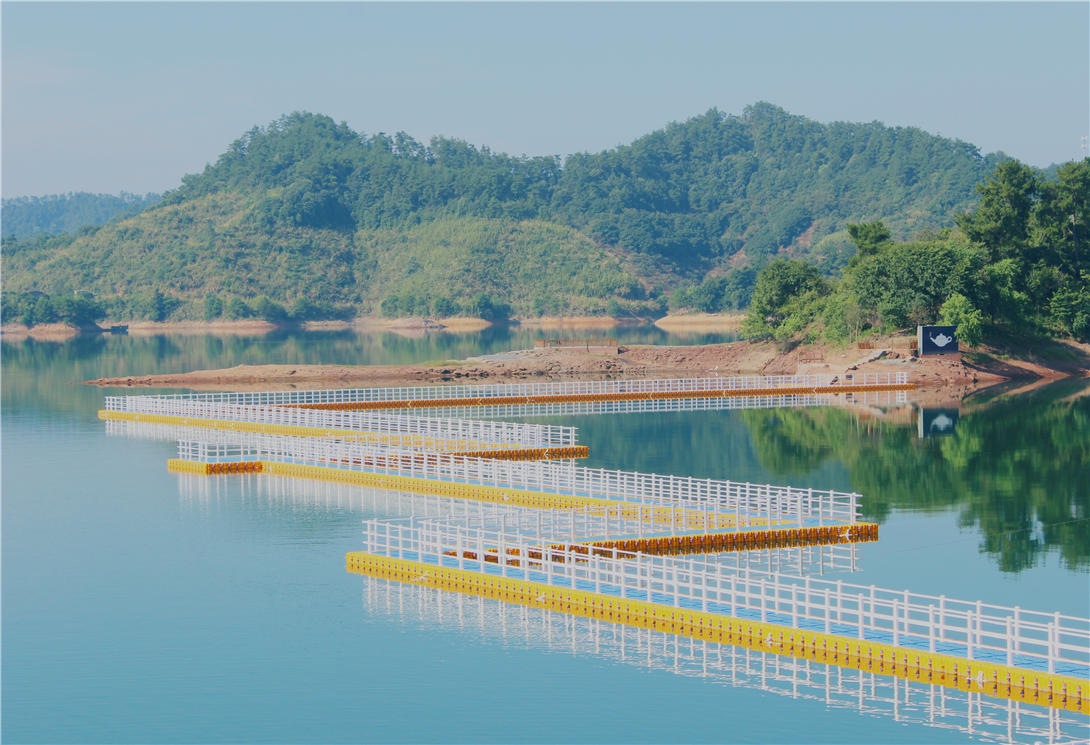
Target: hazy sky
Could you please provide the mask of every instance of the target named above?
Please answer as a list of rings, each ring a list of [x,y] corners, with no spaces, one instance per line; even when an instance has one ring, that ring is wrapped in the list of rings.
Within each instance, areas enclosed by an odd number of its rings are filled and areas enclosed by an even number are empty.
[[[916,127],[969,141],[987,152],[1000,150],[1038,166],[1081,157],[1080,139],[1090,131],[1090,6],[1085,2],[1052,4],[728,3],[379,4],[375,3],[20,3],[2,3],[2,192],[8,196],[80,191],[160,191],[176,186],[183,174],[199,171],[247,129],[294,110],[320,111],[365,133],[406,131],[422,141],[440,133],[513,154],[558,154],[605,149],[712,108],[739,115],[746,105],[762,99],[820,121],[874,121]]]

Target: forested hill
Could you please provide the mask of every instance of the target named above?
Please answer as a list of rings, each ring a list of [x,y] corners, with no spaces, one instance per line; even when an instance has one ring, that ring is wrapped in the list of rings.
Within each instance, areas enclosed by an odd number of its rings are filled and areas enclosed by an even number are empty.
[[[648,310],[673,288],[733,269],[762,266],[778,252],[808,257],[829,269],[844,264],[853,249],[843,230],[847,223],[882,219],[898,238],[952,224],[954,215],[976,204],[975,187],[1004,156],[982,156],[975,147],[913,129],[872,124],[820,124],[760,102],[736,117],[713,110],[606,152],[559,157],[512,157],[454,139],[434,138],[426,146],[405,135],[361,135],[325,116],[297,112],[246,133],[202,173],[183,177],[181,186],[141,214],[74,237],[4,242],[5,289],[64,293],[76,290],[133,299],[158,291],[176,296],[175,313],[213,312],[232,298],[267,296],[276,304],[316,301],[403,314],[509,307],[519,314]],[[744,285],[752,273],[735,273]]]
[[[118,195],[78,192],[54,195],[7,198],[3,199],[0,213],[3,235],[26,239],[46,234],[71,233],[85,227],[101,225],[114,219],[133,215],[159,202],[161,197],[157,194],[136,195],[124,192]]]

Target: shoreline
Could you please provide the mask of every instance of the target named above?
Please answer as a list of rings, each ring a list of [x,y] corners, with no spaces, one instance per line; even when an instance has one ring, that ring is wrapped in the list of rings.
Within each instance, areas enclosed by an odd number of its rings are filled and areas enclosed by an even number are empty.
[[[875,350],[800,347],[782,353],[774,343],[745,341],[698,346],[623,345],[615,349],[594,350],[537,348],[428,364],[365,366],[323,365],[242,365],[231,368],[152,375],[103,378],[84,382],[101,387],[157,387],[215,391],[238,390],[263,390],[519,381],[756,375],[821,374],[839,375],[848,372],[908,372],[925,402],[932,406],[945,401],[958,401],[979,390],[1010,381],[1025,381],[1027,387],[1069,377],[1090,375],[1090,345],[1068,345],[1079,354],[1077,359],[1051,364],[1028,360],[1000,360],[987,354],[975,354],[968,363],[957,356],[914,358],[907,351],[890,348]]]
[[[678,334],[685,334],[710,333],[739,330],[746,314],[743,312],[714,314],[701,313],[670,315],[665,316],[654,321],[654,325],[667,332]]]
[[[77,337],[110,334],[110,326],[126,326],[128,335],[139,336],[168,335],[262,335],[281,330],[299,330],[311,332],[354,331],[358,333],[388,332],[415,335],[431,333],[473,333],[495,326],[510,326],[530,329],[583,331],[589,329],[607,330],[624,327],[656,326],[671,333],[705,333],[738,330],[743,314],[686,314],[665,316],[659,319],[599,316],[547,316],[528,318],[517,317],[496,321],[466,316],[431,318],[411,317],[389,318],[363,316],[348,320],[323,320],[298,323],[275,323],[261,319],[153,321],[137,320],[124,321],[109,319],[93,327],[80,328],[62,323],[42,324],[31,327],[16,323],[0,325],[0,336],[6,341],[17,341],[29,338],[46,341],[66,341]]]

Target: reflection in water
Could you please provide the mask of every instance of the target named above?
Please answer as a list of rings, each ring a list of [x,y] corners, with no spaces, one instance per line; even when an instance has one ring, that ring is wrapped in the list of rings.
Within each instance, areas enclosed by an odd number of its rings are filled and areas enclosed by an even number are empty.
[[[983,535],[981,550],[994,558],[1003,571],[1016,572],[1037,564],[1049,552],[1057,552],[1070,569],[1090,568],[1090,420],[1090,382],[1078,380],[1056,383],[1027,394],[996,400],[984,407],[961,412],[950,435],[922,438],[906,424],[859,416],[845,409],[742,411],[761,464],[778,476],[809,473],[831,459],[843,463],[850,472],[850,489],[862,493],[863,519],[883,522],[893,509],[926,510],[960,507],[962,525],[976,526]]]
[[[949,408],[921,408],[918,412],[918,436],[922,438],[954,434],[960,414],[959,409]]]
[[[82,336],[63,342],[2,339],[4,406],[87,416],[87,409],[100,408],[89,402],[101,399],[101,390],[68,386],[89,379],[224,368],[244,364],[303,364],[358,365],[405,364],[464,359],[470,356],[533,348],[535,339],[566,334],[562,331],[499,326],[468,334],[440,333],[412,339],[392,333],[357,333],[353,331],[308,332],[287,329],[263,335],[228,335]],[[677,336],[650,325],[612,329],[609,335],[618,337],[621,344],[656,344],[687,345],[732,341],[736,336],[730,333]],[[133,391],[147,394],[149,389]]]
[[[438,628],[548,651],[604,657],[612,661],[701,678],[724,685],[756,689],[791,698],[821,701],[830,709],[851,709],[866,715],[945,729],[988,742],[1017,743],[1085,741],[1089,719],[1070,713],[902,679],[714,643],[451,592],[364,577],[362,599],[364,613],[428,627]]]
[[[541,404],[486,405],[478,406],[457,406],[427,409],[411,409],[397,410],[421,416],[487,419],[587,416],[610,414],[636,414],[668,412],[730,411],[734,410],[837,406],[893,406],[907,404],[907,393],[903,391],[875,391],[870,392],[839,394],[773,395],[619,401],[584,401]]]
[[[123,454],[134,443],[102,442],[102,424],[95,417],[105,391],[72,383],[95,377],[282,362],[419,362],[533,346],[516,338],[484,335],[408,340],[389,335],[289,334],[265,337],[99,337],[67,343],[3,341],[4,490],[5,550],[33,558],[5,567],[4,670],[5,693],[13,679],[4,732],[49,731],[49,740],[73,740],[93,729],[102,741],[147,740],[151,722],[165,737],[201,741],[218,725],[229,739],[245,739],[246,724],[263,727],[271,739],[285,725],[300,738],[352,739],[338,718],[359,702],[345,695],[363,668],[344,663],[344,648],[362,638],[343,608],[343,552],[359,547],[361,518],[432,514],[464,506],[429,497],[262,476],[180,477],[177,484],[158,467],[132,469]],[[1062,550],[1069,566],[1086,568],[1090,431],[1085,382],[1055,386],[1011,400],[986,400],[991,408],[965,408],[953,436],[919,440],[915,420],[895,423],[842,410],[661,413],[573,420],[601,467],[778,482],[790,474],[802,485],[862,491],[869,515],[956,506],[988,539],[989,552],[1007,568]],[[439,592],[366,579],[364,586],[382,591],[367,608],[456,635],[510,636],[515,644],[611,655],[609,659],[745,684],[880,716],[933,722],[946,740],[966,739],[969,731],[997,741],[1061,741],[1072,733],[1066,720],[1056,725],[1042,709],[874,677],[820,665],[734,650],[737,669],[717,659],[733,650],[630,628],[626,637],[609,624],[450,594],[438,619]],[[177,584],[193,598],[192,613],[177,613],[177,590],[158,596],[163,568],[133,559],[151,550],[174,552]],[[415,680],[411,638],[389,659],[368,660],[378,681]],[[1034,575],[1036,582],[1085,598],[1085,585],[1050,564]],[[782,716],[792,702],[769,695],[769,704],[731,714],[747,726]],[[1018,593],[1021,589],[980,561],[968,567],[964,580]],[[295,686],[314,695],[313,717],[302,724],[282,696]],[[952,569],[942,562],[923,562],[913,578],[924,586]],[[180,684],[209,706],[209,718],[189,718]],[[530,705],[561,722],[567,713],[561,701],[537,698]],[[276,571],[271,583],[234,578],[254,561],[255,571]],[[81,553],[95,560],[81,573],[74,593],[70,557]],[[416,680],[426,696],[449,696],[449,682]],[[633,698],[634,707],[661,707],[660,698]],[[258,696],[232,696],[259,679]],[[144,584],[154,602],[124,590]],[[310,590],[308,607],[299,612],[299,589]],[[142,448],[167,458],[167,447]]]
[[[260,474],[244,474],[214,477],[178,473],[179,496],[183,504],[204,514],[228,505],[234,508],[241,505],[266,511],[270,508],[285,512],[295,512],[301,510],[357,514],[368,519],[380,519],[406,517],[441,518],[450,524],[492,525],[502,522],[512,528],[522,522],[529,532],[543,514],[541,510],[332,482],[316,481]],[[741,571],[776,572],[789,576],[828,576],[860,572],[862,546],[858,544],[831,545],[767,549],[700,555],[701,561],[711,562]]]

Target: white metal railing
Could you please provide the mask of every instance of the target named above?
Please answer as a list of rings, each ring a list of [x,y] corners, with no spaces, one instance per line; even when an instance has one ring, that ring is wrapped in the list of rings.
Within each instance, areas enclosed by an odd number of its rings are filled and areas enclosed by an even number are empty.
[[[426,451],[382,447],[361,443],[260,434],[254,433],[244,452],[214,450],[208,442],[180,441],[179,458],[194,460],[241,458],[362,471],[456,483],[475,484],[564,495],[737,512],[754,520],[786,522],[811,521],[819,525],[858,522],[860,494],[843,492],[582,467],[565,462],[493,460]]]
[[[577,416],[611,414],[737,410],[828,406],[838,402],[833,394],[790,394],[784,395],[712,397],[704,398],[685,398],[557,402],[540,404],[491,404],[414,410],[421,416],[454,416],[478,419],[493,418],[559,416]],[[904,401],[906,394],[902,392],[889,392],[892,397],[899,393]]]
[[[1085,676],[1090,673],[1090,619],[929,595],[806,577],[802,578],[742,568],[741,572],[698,558],[645,555],[612,550],[609,556],[589,554],[571,546],[554,547],[533,537],[461,527],[436,521],[411,519],[364,522],[364,550],[369,553],[411,559],[636,599],[755,619],[980,660]]]
[[[106,420],[105,425],[106,434],[114,436],[129,436],[180,442],[203,443],[208,446],[219,445],[234,446],[241,452],[257,452],[261,447],[265,433],[187,425],[164,424],[123,420]],[[355,437],[347,434],[329,437],[330,441],[364,442],[374,447],[395,447],[403,452],[406,448],[437,449],[456,452],[476,449],[491,450],[529,447],[546,449],[558,446],[526,445],[522,443],[494,443],[477,441],[428,438],[405,438],[379,435]]]
[[[411,416],[374,412],[332,411],[265,405],[231,403],[153,396],[105,397],[105,408],[109,411],[203,419],[342,430],[407,441],[434,441],[441,446],[451,445],[463,448],[482,447],[499,444],[532,447],[570,446],[576,443],[576,427],[566,426]]]
[[[752,521],[748,513],[742,515],[730,508],[722,508],[714,504],[698,509],[676,509],[659,505],[618,502],[612,505],[545,510],[513,510],[500,505],[490,505],[491,509],[479,510],[460,518],[451,517],[447,522],[452,526],[533,536],[542,541],[579,543],[623,539],[641,539],[650,537],[715,533],[756,525],[766,525],[764,521]],[[802,524],[803,518],[787,515],[778,527],[787,527]]]
[[[503,535],[533,536],[534,541],[586,546],[588,551],[613,551],[592,543],[628,538],[718,532],[723,529],[722,514],[714,511],[686,512],[654,506],[636,506],[618,504],[614,506],[546,510],[528,510],[496,504],[484,504],[480,508],[460,513],[453,511],[431,518],[417,514],[412,515],[424,531],[431,522],[438,520],[441,526],[475,530]],[[736,571],[744,567],[759,571],[776,571],[800,576],[842,571],[854,572],[859,570],[859,545],[853,544],[789,547],[701,554],[705,561]],[[631,554],[621,551],[620,558],[628,558]]]
[[[907,372],[881,372],[875,373],[710,377],[669,379],[643,379],[536,382],[475,385],[419,386],[250,392],[171,394],[154,398],[248,405],[274,405],[325,404],[448,399],[475,399],[505,397],[612,395],[646,393],[686,393],[783,389],[865,386],[875,387],[908,384]]]
[[[544,528],[553,512],[500,504],[344,484],[336,482],[312,482],[283,477],[263,475],[258,478],[240,478],[233,481],[182,474],[178,476],[180,490],[187,499],[205,503],[228,492],[249,503],[305,505],[319,508],[356,511],[374,517],[409,517],[439,519],[460,525],[499,525],[534,527],[542,516]],[[861,547],[856,543],[826,545],[814,545],[726,552],[702,555],[708,560],[735,569],[747,565],[753,570],[774,571],[801,576],[852,573],[861,569]],[[609,511],[623,518],[631,510],[623,505],[590,510],[591,516]],[[652,514],[668,531],[670,522]],[[555,520],[558,526],[567,522],[562,516]],[[694,533],[691,526],[677,532]],[[601,536],[581,536],[582,540]],[[555,536],[560,540],[567,542],[567,537]]]
[[[380,615],[433,628],[459,629],[462,633],[534,649],[601,657],[610,661],[714,681],[722,685],[759,690],[794,699],[808,699],[828,708],[850,710],[903,723],[939,728],[989,742],[1017,745],[1086,743],[1088,719],[1083,715],[946,687],[743,648],[686,638],[662,632],[544,610],[534,611],[502,602],[363,576],[362,602],[368,616]]]

